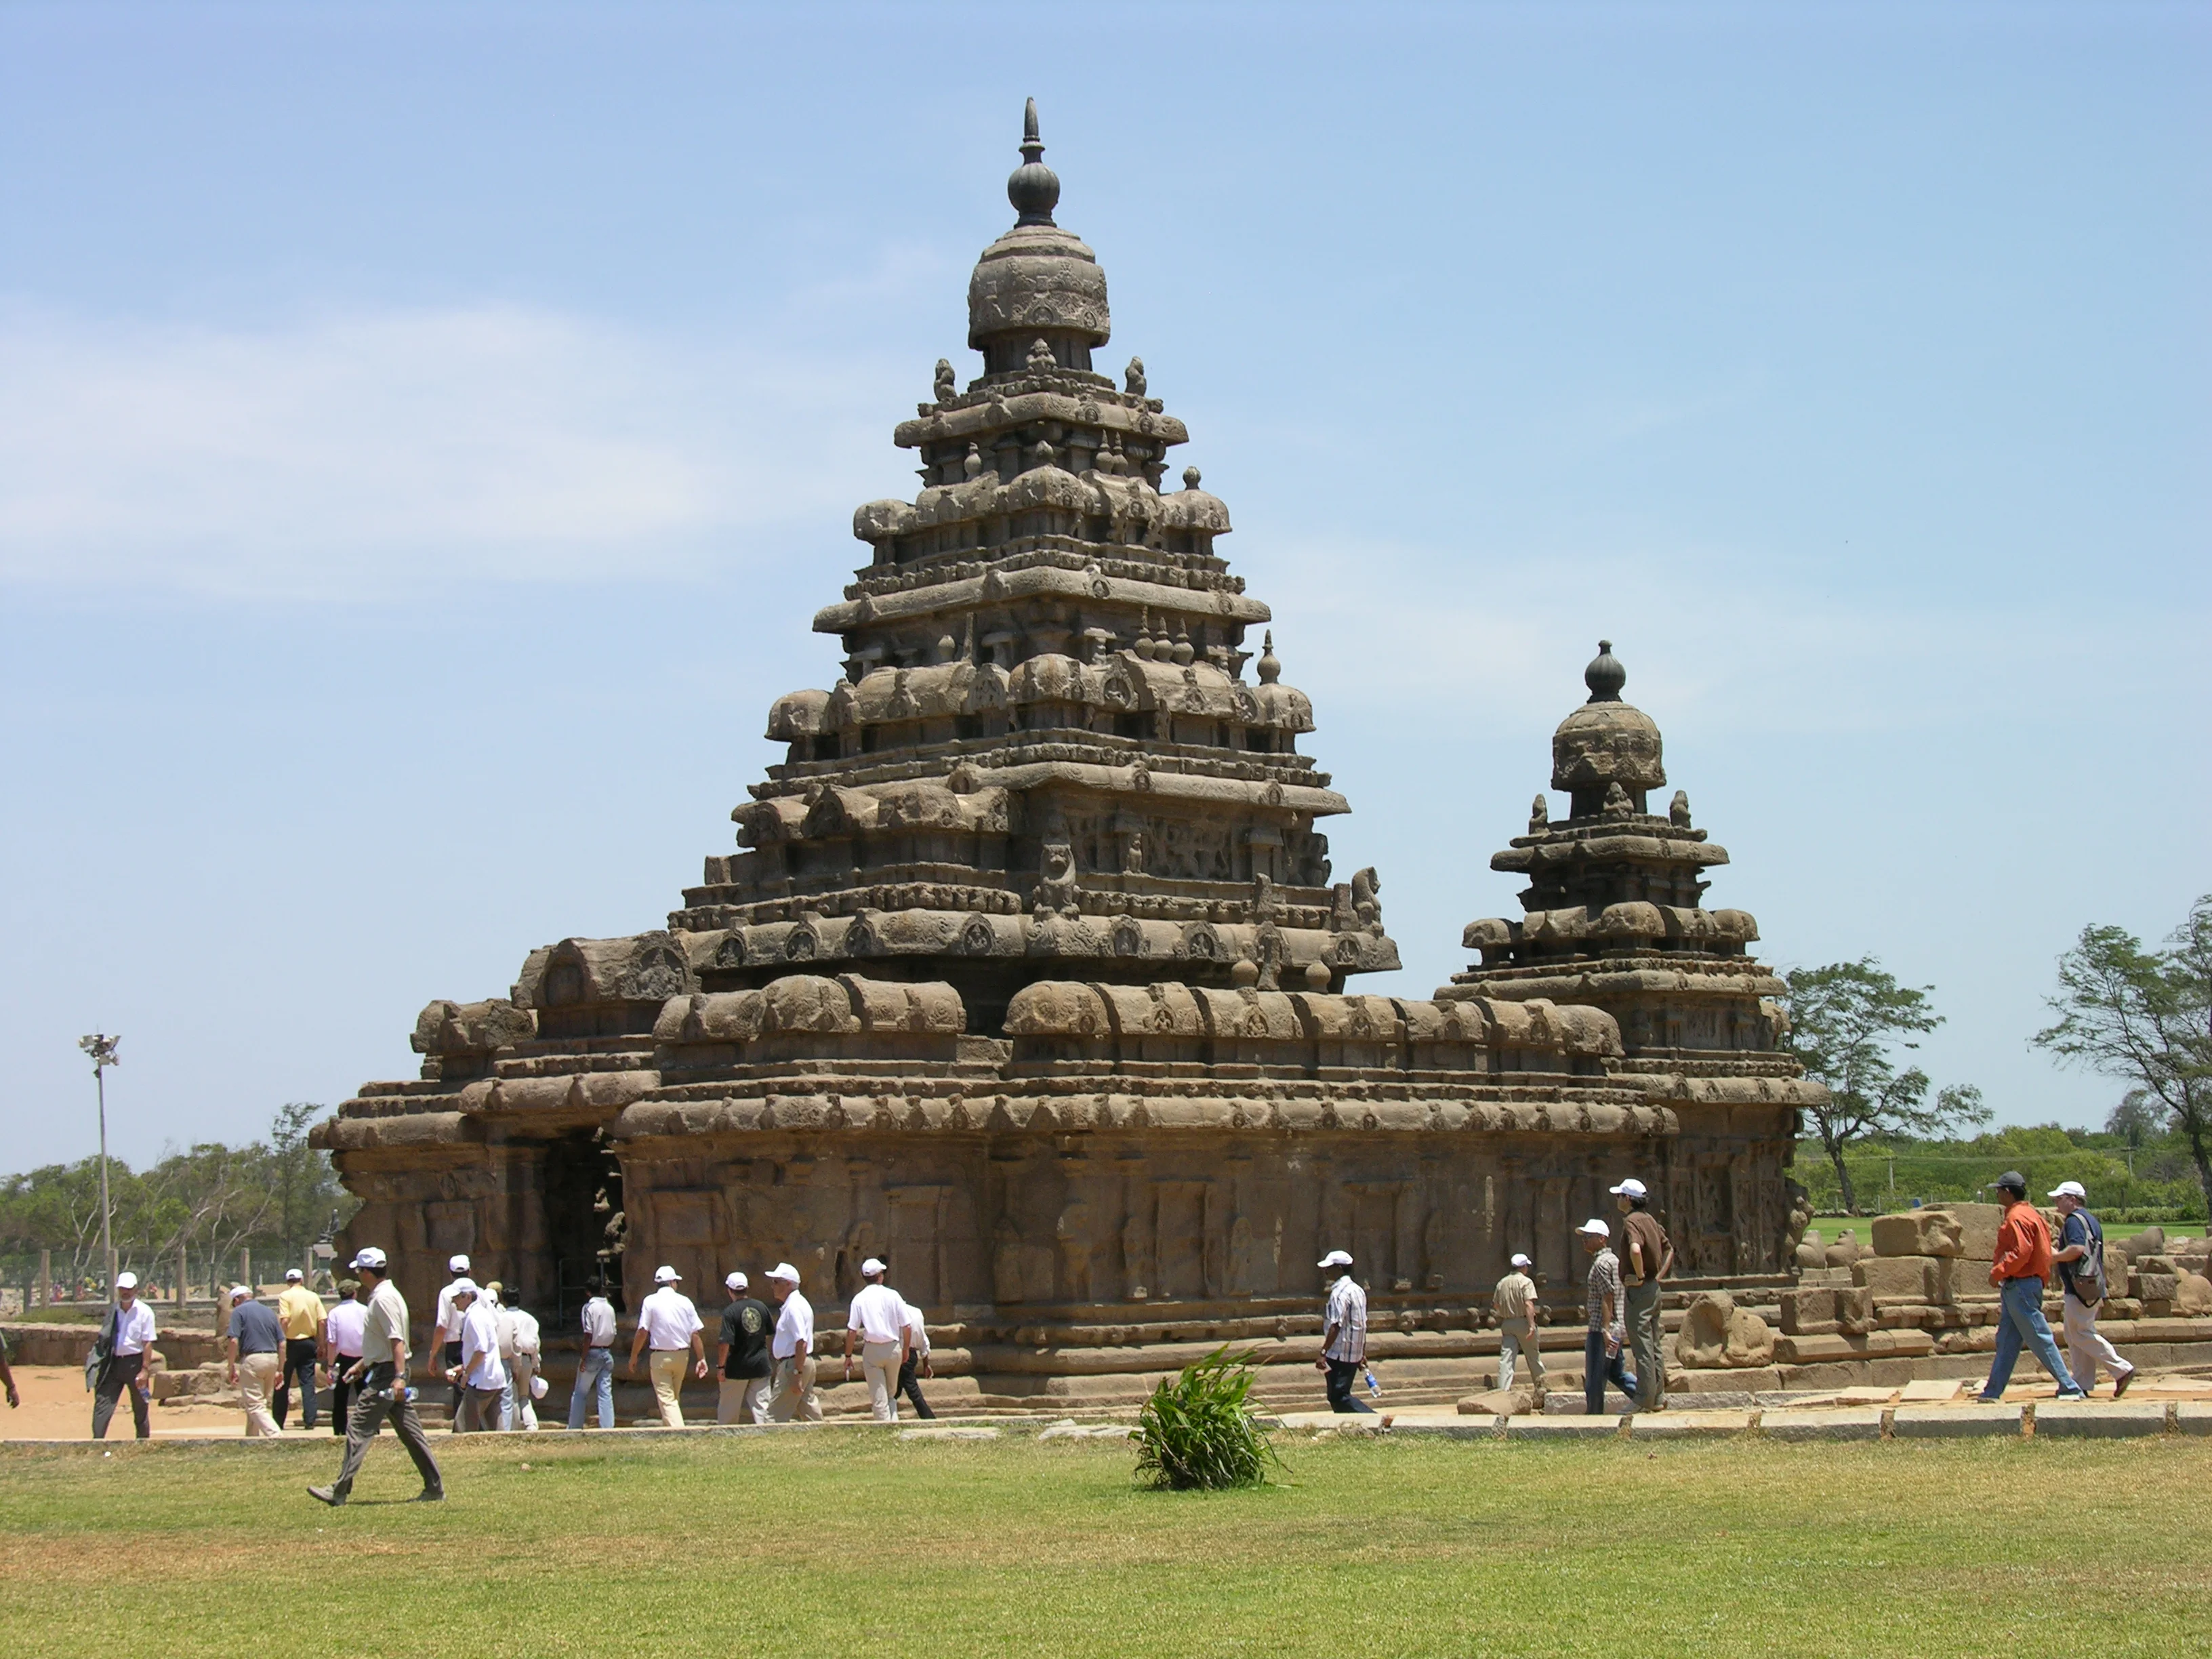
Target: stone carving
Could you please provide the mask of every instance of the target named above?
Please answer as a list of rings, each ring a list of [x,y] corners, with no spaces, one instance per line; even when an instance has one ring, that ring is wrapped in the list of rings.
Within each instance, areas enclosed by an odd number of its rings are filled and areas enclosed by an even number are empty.
[[[1703,1291],[1690,1298],[1676,1351],[1682,1364],[1698,1368],[1756,1368],[1771,1364],[1774,1358],[1774,1335],[1760,1315],[1737,1307],[1729,1291]]]
[[[1054,914],[1072,917],[1080,915],[1079,890],[1074,872],[1072,850],[1065,842],[1051,842],[1044,848],[1040,877],[1036,886],[1033,902],[1034,912],[1040,918]]]
[[[1139,356],[1133,356],[1125,369],[1124,392],[1130,397],[1141,398],[1146,395],[1147,388],[1146,376],[1143,359]]]
[[[1380,934],[1382,909],[1378,896],[1381,883],[1376,871],[1371,866],[1355,873],[1351,885],[1353,908],[1360,924],[1372,933]]]
[[[949,360],[941,358],[937,361],[934,374],[934,401],[940,406],[951,403],[957,395],[957,386],[954,371]],[[969,454],[975,454],[974,446],[970,445]]]
[[[1539,835],[1549,825],[1549,803],[1547,796],[1540,793],[1533,799],[1528,823],[1528,834],[1532,836]]]

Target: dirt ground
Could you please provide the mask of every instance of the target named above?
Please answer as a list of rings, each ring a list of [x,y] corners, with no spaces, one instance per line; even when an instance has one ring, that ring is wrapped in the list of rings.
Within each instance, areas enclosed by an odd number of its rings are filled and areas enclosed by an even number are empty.
[[[34,1367],[18,1365],[12,1368],[21,1399],[21,1407],[11,1412],[0,1406],[0,1440],[89,1438],[93,1395],[84,1389],[82,1370],[75,1367]],[[242,1411],[206,1405],[169,1405],[155,1402],[150,1407],[151,1427],[155,1437],[245,1435],[245,1419]],[[128,1439],[134,1434],[128,1398],[119,1401],[107,1437]],[[295,1411],[284,1433],[287,1438],[306,1436]],[[326,1418],[319,1418],[315,1435],[325,1439],[333,1438]]]

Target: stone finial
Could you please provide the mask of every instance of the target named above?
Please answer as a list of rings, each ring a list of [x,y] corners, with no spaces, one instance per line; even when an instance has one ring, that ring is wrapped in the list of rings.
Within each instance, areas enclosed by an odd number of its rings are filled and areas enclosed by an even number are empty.
[[[1171,651],[1172,660],[1178,665],[1189,665],[1194,659],[1195,652],[1188,635],[1188,626],[1184,624],[1179,627]]]
[[[1194,465],[1185,467],[1182,476],[1182,481],[1186,489],[1197,491],[1202,479],[1200,469]]]
[[[1050,346],[1045,339],[1039,337],[1033,341],[1027,355],[1026,366],[1031,373],[1048,373],[1057,366]]]
[[[957,382],[952,367],[948,359],[941,358],[937,361],[934,374],[934,393],[936,402],[940,405],[950,402],[957,396]]]
[[[1144,362],[1140,356],[1132,356],[1125,370],[1125,394],[1132,396],[1141,397],[1146,394],[1147,381]]]
[[[971,441],[968,447],[967,455],[963,463],[963,471],[965,477],[971,481],[980,477],[984,469],[978,445]]]
[[[1674,794],[1669,808],[1670,821],[1674,827],[1686,830],[1692,826],[1691,812],[1686,790],[1679,789]]]
[[[1231,966],[1231,977],[1232,984],[1239,988],[1255,988],[1261,976],[1260,965],[1250,958],[1240,957]]]
[[[1030,455],[1033,466],[1042,468],[1053,465],[1055,460],[1055,452],[1049,443],[1042,440],[1030,449]]]
[[[1263,652],[1257,664],[1257,671],[1261,684],[1274,684],[1279,680],[1282,665],[1274,653],[1271,629],[1263,635]]]
[[[1584,678],[1590,693],[1589,702],[1619,702],[1626,679],[1626,668],[1613,656],[1611,641],[1601,640],[1599,643],[1599,655],[1586,666]]]
[[[1053,225],[1052,214],[1059,198],[1060,185],[1056,174],[1041,161],[1045,148],[1040,141],[1037,111],[1034,97],[1026,100],[1024,139],[1020,148],[1024,162],[1008,177],[1007,193],[1022,224]]]
[[[1317,958],[1308,964],[1304,971],[1304,976],[1309,990],[1316,994],[1326,994],[1329,990],[1332,981],[1331,971],[1326,963]]]

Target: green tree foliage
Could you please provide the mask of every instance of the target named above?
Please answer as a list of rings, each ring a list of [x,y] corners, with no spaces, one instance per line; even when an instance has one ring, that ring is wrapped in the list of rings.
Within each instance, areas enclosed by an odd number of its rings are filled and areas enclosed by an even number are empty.
[[[2058,990],[2045,1000],[2057,1018],[2031,1042],[2067,1060],[2127,1081],[2185,1142],[2209,1206],[2212,1206],[2212,893],[2200,896],[2160,950],[2147,951],[2135,936],[2115,926],[2090,926],[2058,962]]]
[[[1254,1364],[1251,1354],[1231,1355],[1225,1346],[1184,1370],[1172,1382],[1162,1380],[1143,1408],[1138,1423],[1139,1474],[1157,1488],[1210,1490],[1261,1485],[1279,1459],[1247,1402]]]
[[[268,1139],[238,1146],[214,1142],[166,1152],[155,1164],[136,1172],[120,1159],[109,1159],[114,1237],[119,1267],[169,1282],[179,1248],[186,1250],[196,1285],[230,1268],[241,1248],[272,1261],[299,1263],[336,1210],[343,1220],[356,1206],[339,1186],[327,1156],[307,1145],[307,1132],[324,1110],[313,1103],[290,1103],[276,1112]],[[92,1158],[0,1179],[0,1259],[11,1282],[26,1278],[41,1250],[51,1252],[57,1282],[91,1280],[100,1276],[99,1162]]]
[[[1916,1038],[1944,1023],[1928,1000],[1933,988],[1905,987],[1871,957],[1793,971],[1786,975],[1790,1028],[1784,1041],[1813,1079],[1826,1086],[1828,1103],[1809,1109],[1813,1126],[1836,1175],[1844,1210],[1856,1215],[1860,1211],[1845,1152],[1870,1136],[1933,1137],[1959,1124],[1984,1124],[1991,1115],[1974,1085],[1947,1085],[1929,1101],[1930,1079],[1918,1066],[1899,1069],[1893,1050],[1917,1048]]]

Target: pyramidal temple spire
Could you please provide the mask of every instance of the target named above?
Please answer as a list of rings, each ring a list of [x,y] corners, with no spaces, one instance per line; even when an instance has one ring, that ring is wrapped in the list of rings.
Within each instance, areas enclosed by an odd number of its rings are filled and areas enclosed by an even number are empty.
[[[1055,173],[1041,161],[1044,149],[1039,136],[1039,123],[1036,100],[1032,96],[1026,102],[1021,151],[1024,162],[1010,175],[1007,185],[1008,198],[1018,213],[1018,224],[1050,226],[1054,224],[1052,214],[1060,195],[1060,182]]]

